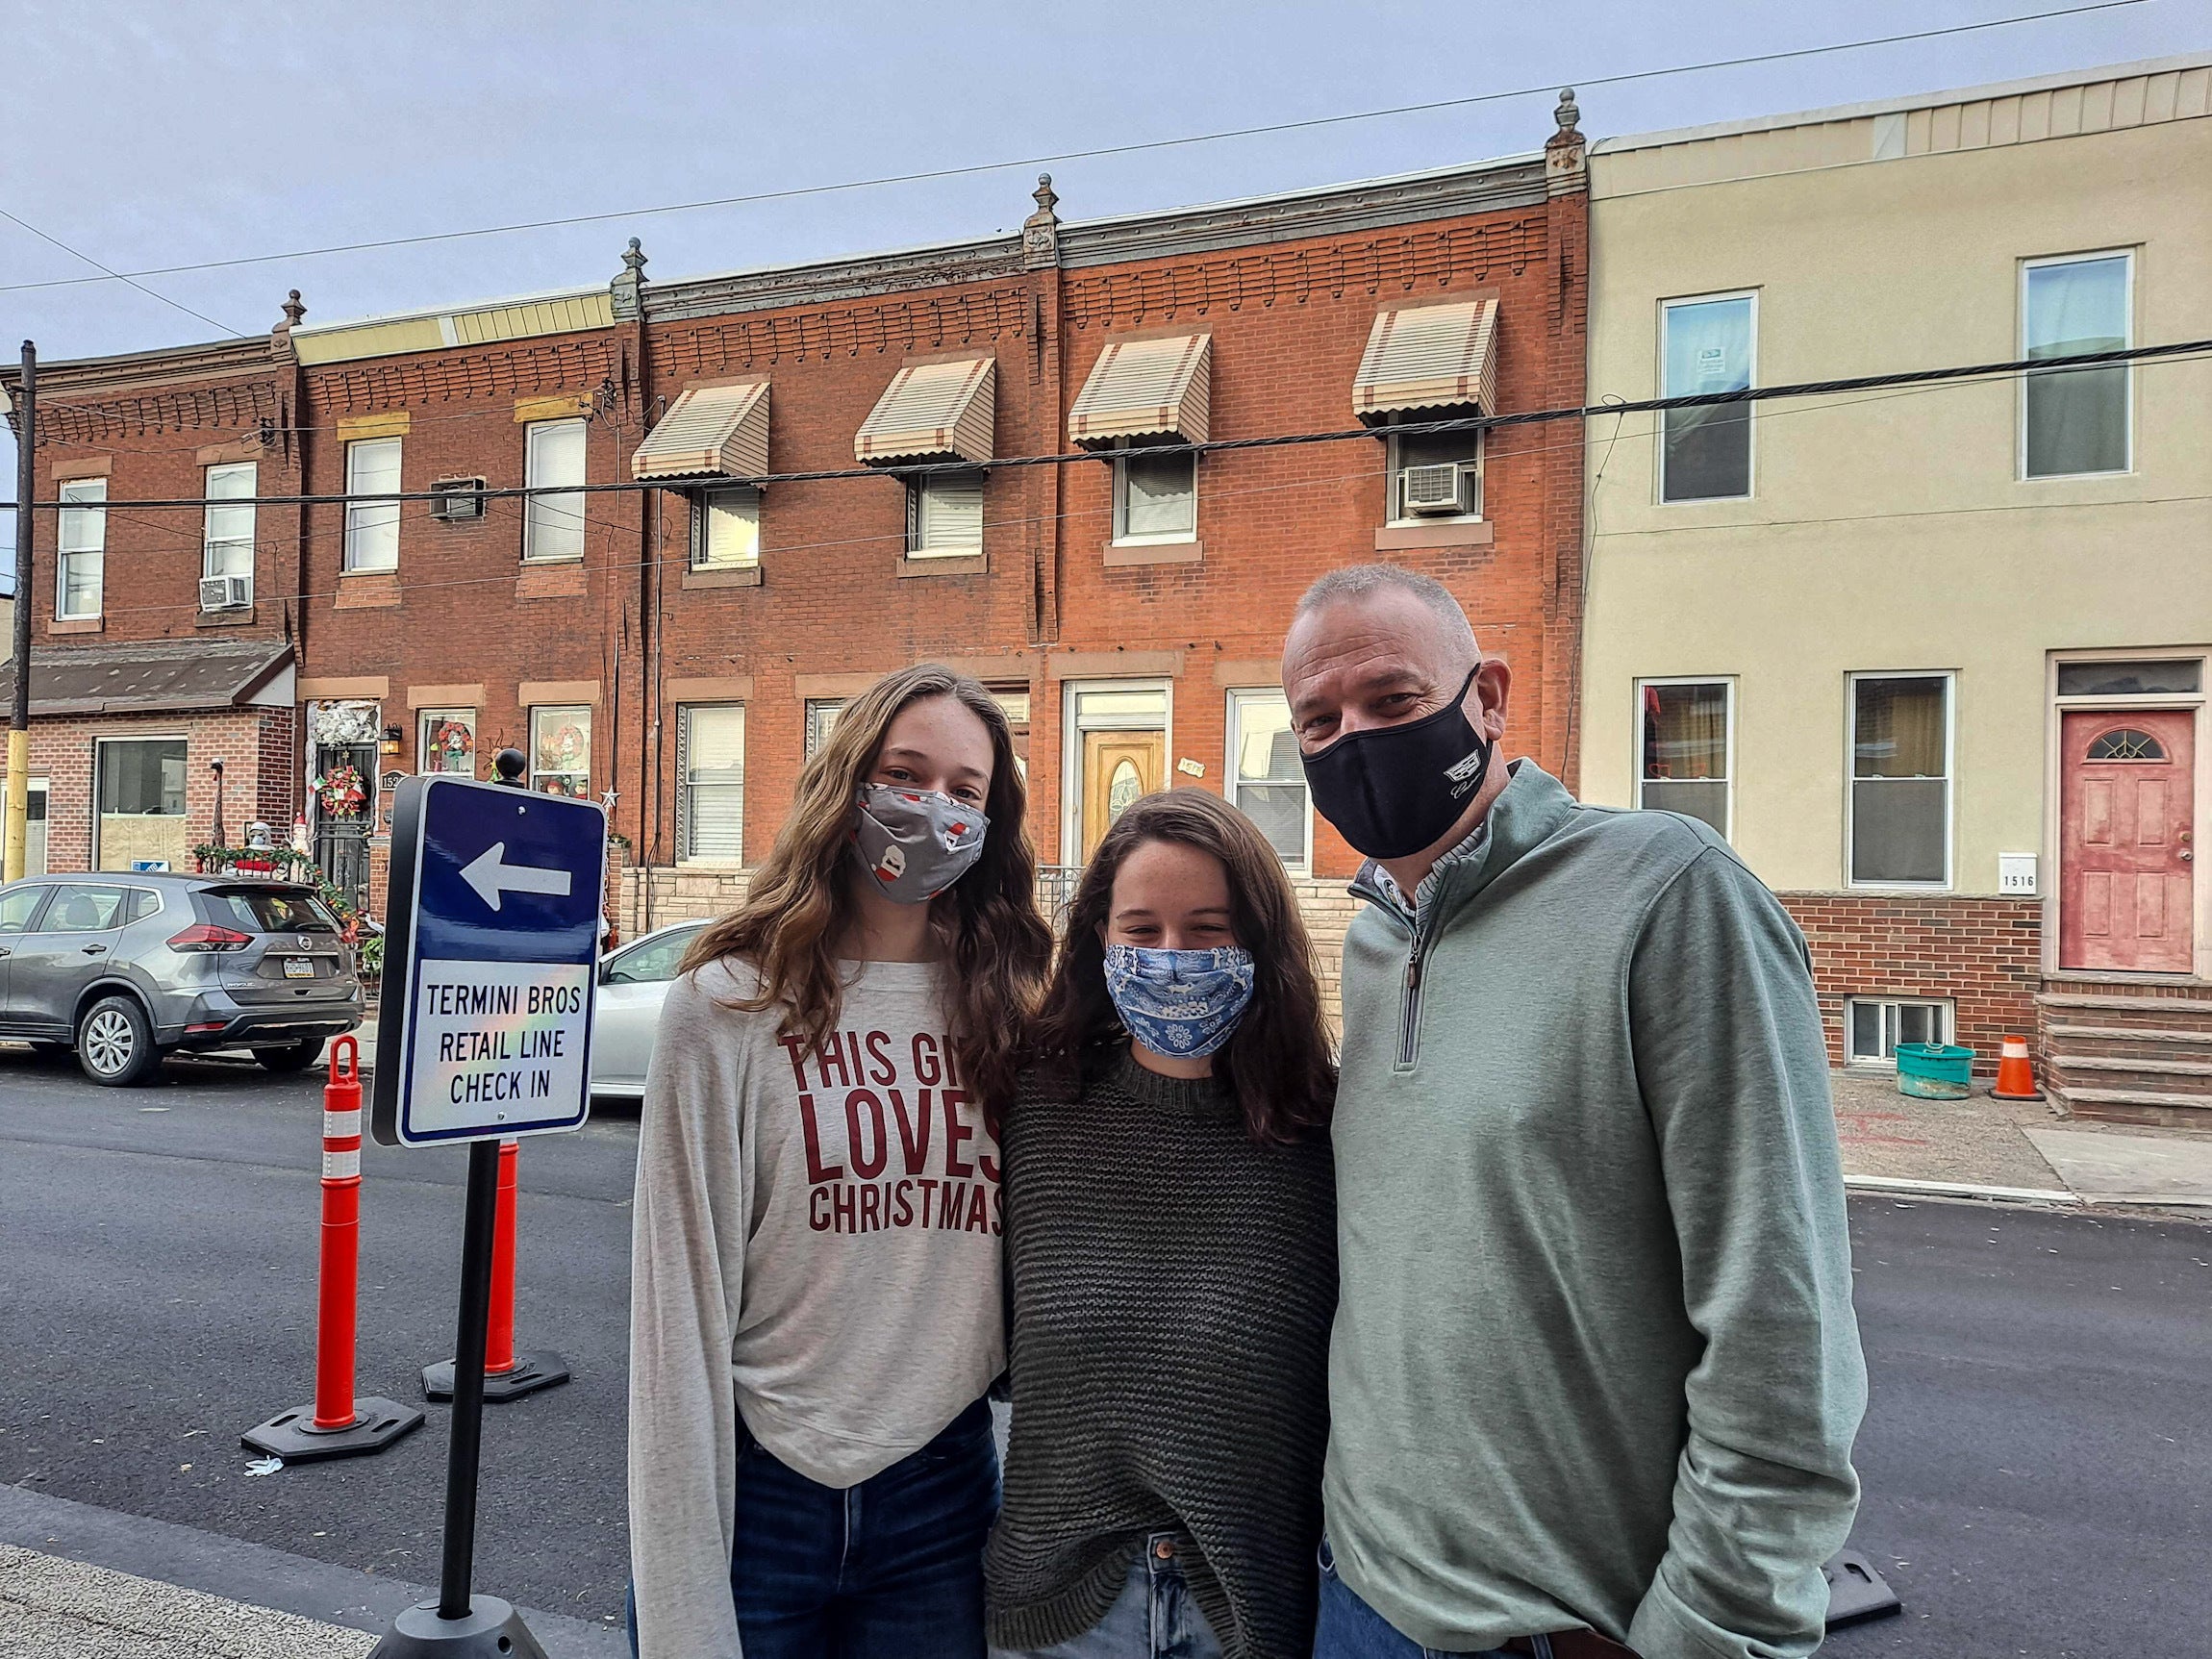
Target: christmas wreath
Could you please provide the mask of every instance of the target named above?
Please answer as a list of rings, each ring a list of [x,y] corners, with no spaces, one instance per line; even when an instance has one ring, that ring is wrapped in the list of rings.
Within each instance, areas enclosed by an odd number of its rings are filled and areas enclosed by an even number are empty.
[[[351,765],[340,765],[324,773],[314,785],[321,809],[330,816],[346,817],[358,815],[365,805],[366,795],[361,773]]]

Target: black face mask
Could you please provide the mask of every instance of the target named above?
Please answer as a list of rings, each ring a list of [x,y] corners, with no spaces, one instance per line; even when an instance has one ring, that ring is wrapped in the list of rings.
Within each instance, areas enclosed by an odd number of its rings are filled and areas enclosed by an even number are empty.
[[[1426,716],[1401,724],[1348,733],[1302,761],[1316,809],[1362,854],[1383,860],[1407,857],[1432,845],[1449,832],[1485,781],[1495,746],[1468,721],[1462,706],[1479,665],[1449,704]]]

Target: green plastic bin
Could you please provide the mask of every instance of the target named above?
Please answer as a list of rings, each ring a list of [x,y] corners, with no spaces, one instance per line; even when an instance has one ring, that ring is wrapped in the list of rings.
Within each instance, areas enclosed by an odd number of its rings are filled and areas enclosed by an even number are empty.
[[[1944,1044],[1899,1043],[1896,1052],[1898,1088],[1903,1094],[1929,1099],[1961,1099],[1971,1095],[1973,1050],[1970,1047]]]

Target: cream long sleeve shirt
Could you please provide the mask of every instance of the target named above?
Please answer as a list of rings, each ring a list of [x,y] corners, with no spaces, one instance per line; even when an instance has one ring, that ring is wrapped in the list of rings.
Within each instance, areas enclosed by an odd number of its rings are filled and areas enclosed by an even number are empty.
[[[633,1573],[641,1659],[737,1659],[741,1649],[731,1593],[739,1420],[778,1460],[825,1487],[851,1488],[925,1445],[983,1393],[1004,1366],[997,1148],[956,1075],[933,964],[853,963],[839,1032],[817,1052],[779,1033],[777,1016],[729,1007],[757,983],[745,966],[716,963],[674,982],[663,1009],[642,1114],[633,1235],[629,1479]]]

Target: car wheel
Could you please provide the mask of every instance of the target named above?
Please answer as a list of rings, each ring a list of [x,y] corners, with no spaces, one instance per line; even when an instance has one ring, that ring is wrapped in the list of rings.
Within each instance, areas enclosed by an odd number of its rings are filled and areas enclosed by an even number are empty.
[[[274,1072],[293,1072],[305,1069],[314,1065],[320,1056],[325,1041],[318,1037],[304,1040],[281,1046],[254,1048],[253,1054],[258,1064]]]
[[[78,1029],[77,1051],[81,1068],[91,1081],[104,1086],[128,1087],[145,1080],[160,1064],[161,1054],[155,1043],[149,1019],[140,1005],[132,997],[113,994],[98,1001],[86,1011]]]

